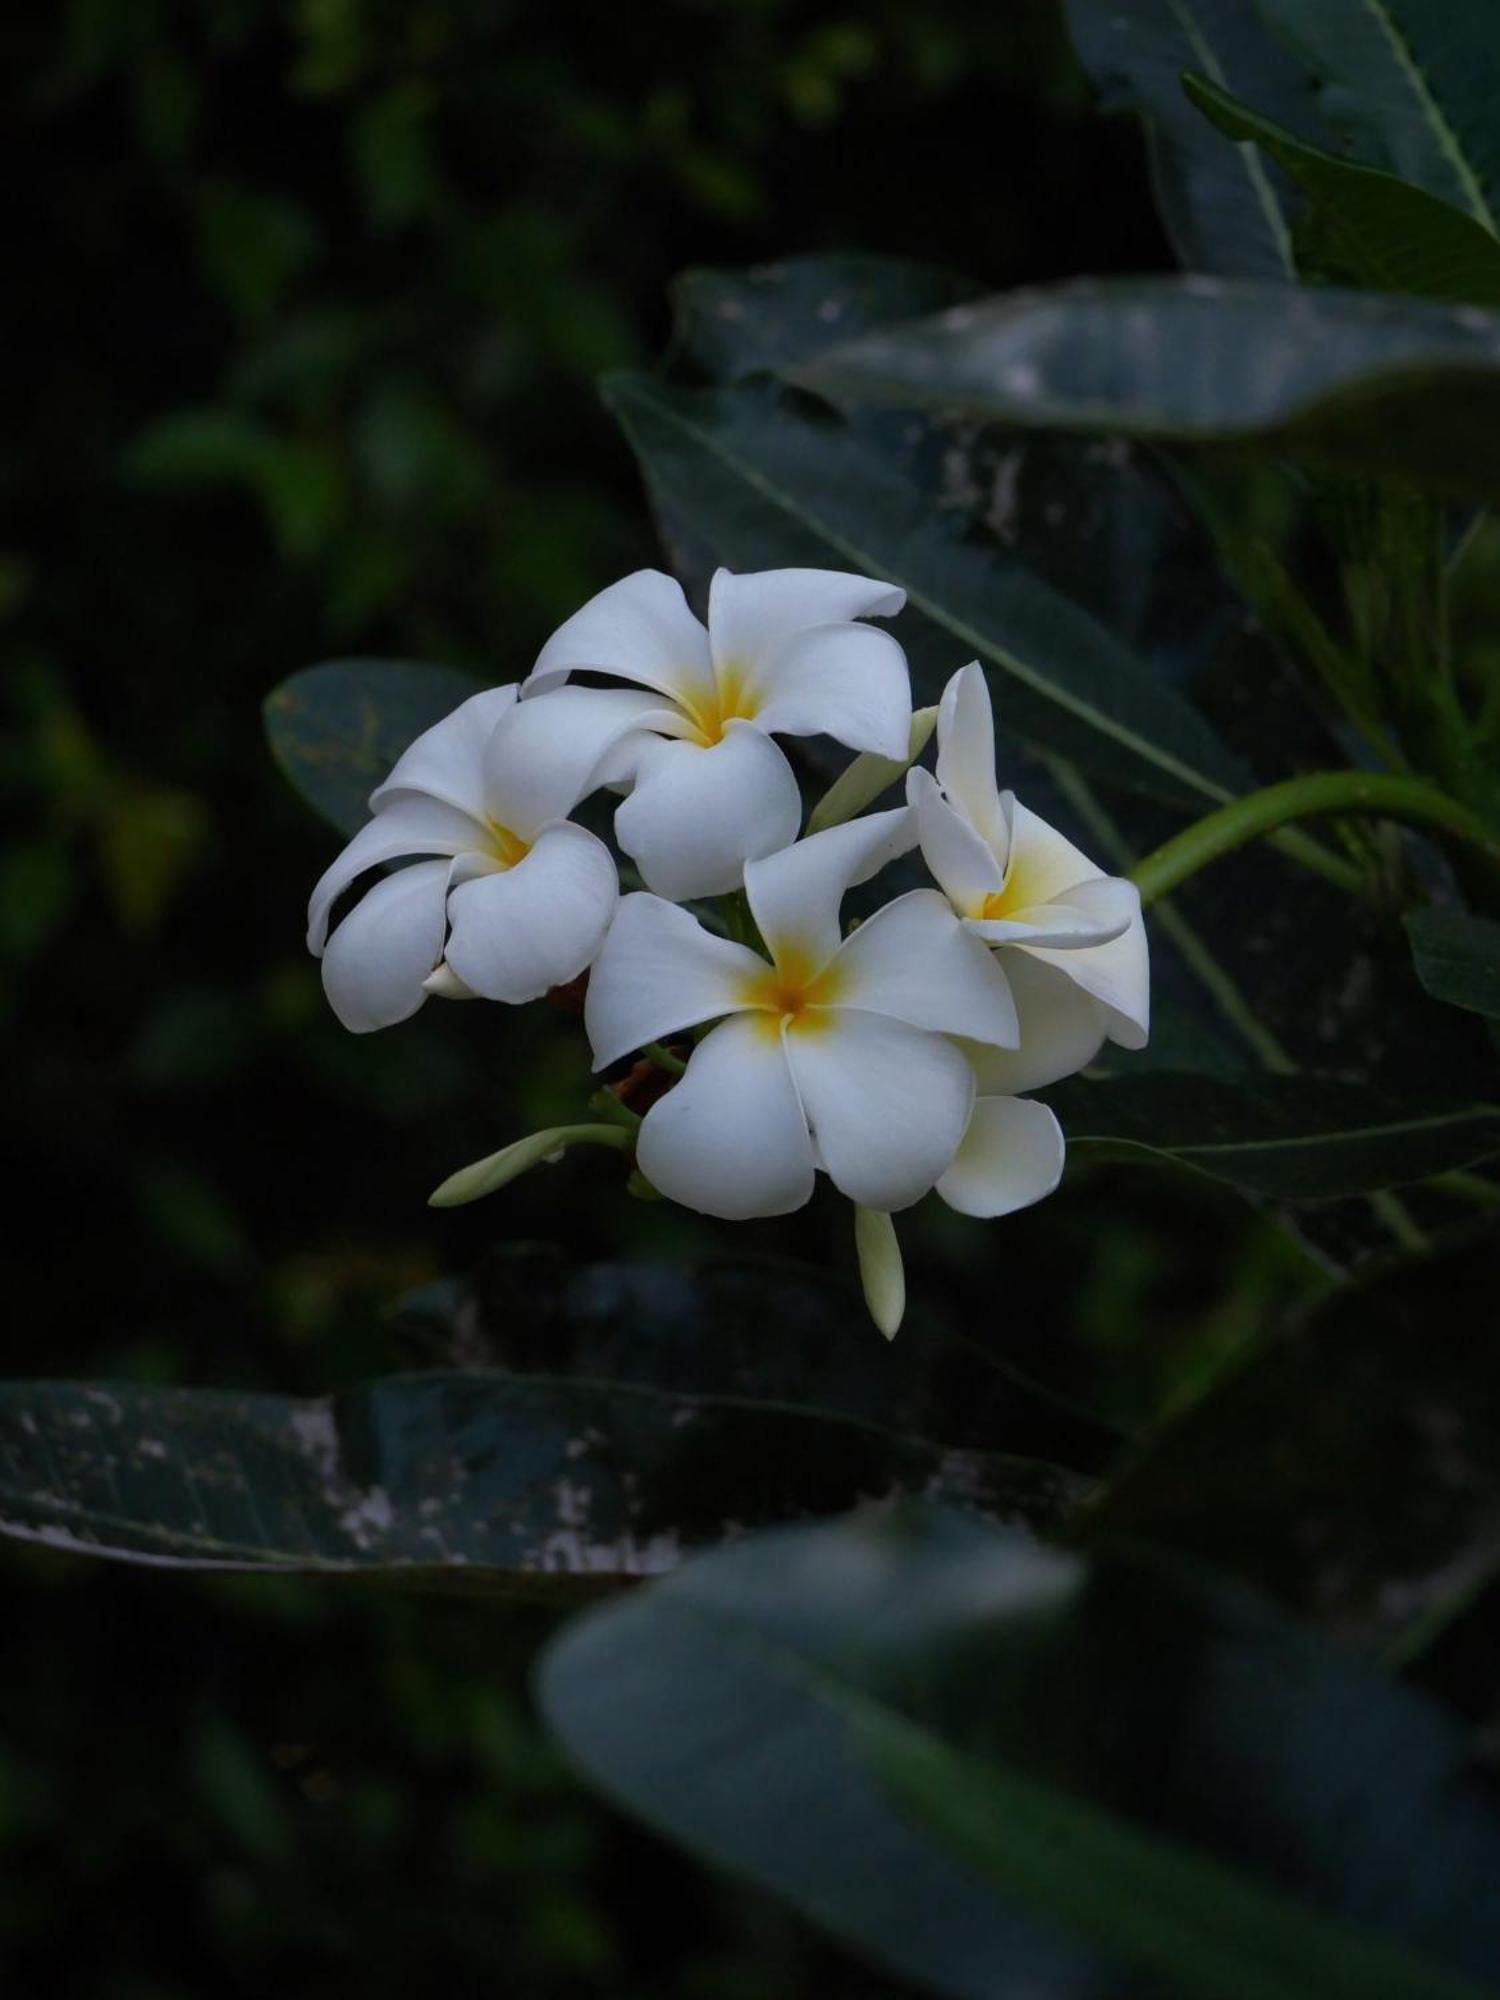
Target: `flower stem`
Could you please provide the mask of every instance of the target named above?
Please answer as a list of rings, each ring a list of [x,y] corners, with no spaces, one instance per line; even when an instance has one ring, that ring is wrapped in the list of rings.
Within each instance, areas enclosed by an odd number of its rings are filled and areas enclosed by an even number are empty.
[[[1478,847],[1493,866],[1500,870],[1500,842],[1485,822],[1443,792],[1420,779],[1393,774],[1344,771],[1299,776],[1234,801],[1193,824],[1142,860],[1131,873],[1146,906],[1167,894],[1216,859],[1255,838],[1272,834],[1296,820],[1331,814],[1357,814],[1385,818],[1447,834]]]
[[[660,1043],[652,1041],[644,1045],[642,1051],[657,1067],[670,1074],[677,1076],[685,1075],[687,1063]]]
[[[436,1207],[460,1206],[495,1191],[531,1168],[562,1153],[570,1146],[581,1144],[601,1145],[623,1150],[631,1147],[632,1133],[616,1125],[580,1124],[547,1129],[528,1136],[452,1174],[429,1198],[429,1205]]]

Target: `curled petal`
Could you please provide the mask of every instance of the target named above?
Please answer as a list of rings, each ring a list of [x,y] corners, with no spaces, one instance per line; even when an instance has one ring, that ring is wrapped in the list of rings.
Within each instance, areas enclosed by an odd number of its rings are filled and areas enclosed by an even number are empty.
[[[1006,862],[1009,834],[1006,804],[998,790],[995,775],[995,733],[990,695],[983,669],[973,661],[951,678],[941,699],[937,732],[939,746],[936,764],[938,782],[958,811],[969,821],[1004,867]],[[1086,868],[1078,873],[1098,872]]]
[[[1003,1048],[967,1040],[962,1044],[974,1068],[980,1097],[1013,1096],[1039,1089],[1074,1074],[1093,1062],[1106,1038],[1109,1025],[1108,1008],[1068,977],[1067,973],[1019,948],[1006,948],[993,955],[1006,977],[1017,1012],[1019,1047]]]
[[[528,841],[547,822],[566,817],[617,763],[612,755],[623,742],[663,714],[660,698],[644,690],[566,687],[518,702],[493,730],[485,755],[486,804],[489,816]]]
[[[774,953],[783,958],[799,957],[813,970],[825,965],[840,945],[839,909],[845,893],[917,843],[914,817],[907,808],[898,808],[831,827],[751,863],[744,871],[745,887],[758,927]]]
[[[497,721],[515,704],[519,690],[514,682],[474,695],[413,741],[369,800],[373,811],[382,812],[401,795],[417,791],[481,819],[485,814],[484,751]]]
[[[331,912],[339,896],[364,872],[385,863],[420,855],[453,856],[480,848],[486,841],[485,831],[473,818],[451,806],[413,792],[395,797],[351,839],[316,884],[309,902],[307,947],[317,957],[324,949]]]
[[[1000,1096],[977,1098],[967,1131],[952,1164],[936,1183],[939,1196],[959,1213],[992,1219],[1029,1206],[1054,1191],[1061,1179],[1065,1155],[1064,1136],[1053,1113],[1043,1104],[1013,1097]]]
[[[895,616],[904,605],[905,591],[882,581],[835,571],[793,568],[738,574],[720,568],[710,585],[708,626],[715,666],[744,672],[757,670],[793,635],[807,627],[846,624],[859,618]]]
[[[968,927],[975,936],[992,945],[1014,943],[1059,950],[1081,950],[1103,945],[1123,936],[1133,923],[1140,922],[1140,898],[1134,884],[1122,878],[1096,877],[1092,880],[1076,883],[1053,900],[1015,909],[1004,919],[972,921]]]
[[[826,734],[846,746],[896,760],[906,756],[912,713],[909,671],[903,650],[888,633],[858,624],[813,626],[792,634],[757,664],[750,674],[757,724],[767,732],[797,735]]]
[[[752,723],[732,720],[720,742],[706,747],[687,742],[658,742],[642,753],[634,790],[617,811],[614,830],[621,847],[636,862],[648,886],[660,895],[675,900],[726,893],[740,886],[746,861],[786,846],[796,837],[802,807],[796,779],[782,751]]]
[[[1007,891],[1018,903],[1033,906],[1064,898],[1064,892],[1087,880],[1108,879],[1101,868],[1053,827],[1019,802],[1014,802],[1011,817],[1011,854],[1007,877]]]
[[[1018,1041],[1017,1011],[1004,970],[995,955],[970,935],[940,893],[918,889],[900,897],[871,916],[841,947],[831,964],[836,968],[838,1005],[862,1009],[926,1029],[963,1036],[1013,1049]]]
[[[446,925],[445,902],[450,863],[438,860],[417,863],[375,883],[333,931],[322,958],[322,980],[329,1002],[343,1026],[358,1034],[396,1024],[416,1013],[427,996],[424,985],[442,956]]]
[[[975,916],[990,895],[1000,892],[1004,881],[1004,867],[981,834],[945,799],[933,775],[917,767],[908,774],[907,797],[916,814],[920,842],[927,867],[960,916]]]
[[[792,1072],[824,1166],[840,1191],[862,1206],[890,1211],[906,1207],[928,1192],[953,1160],[968,1123],[974,1095],[973,1072],[959,1049],[940,1036],[853,1008],[829,1009],[825,1025],[799,1027],[785,1036]]]
[[[765,979],[766,963],[747,947],[711,935],[686,911],[654,895],[635,893],[622,898],[604,946],[592,969],[585,1006],[585,1023],[598,1069],[655,1039],[744,1008],[746,987]]]
[[[606,672],[659,691],[690,706],[713,702],[715,686],[707,633],[690,609],[678,582],[661,572],[642,569],[597,594],[559,628],[545,644],[524,687],[528,696],[561,686],[573,671]]]
[[[532,1000],[580,975],[600,949],[617,903],[618,883],[614,862],[604,844],[586,830],[564,820],[544,829],[527,855],[512,868],[463,883],[449,894],[450,935],[446,956],[452,971],[467,988],[488,999],[517,1003]]]
[[[788,1213],[806,1204],[814,1182],[813,1152],[803,1112],[779,1036],[763,1015],[740,1015],[720,1023],[696,1049],[680,1082],[648,1112],[638,1135],[637,1155],[641,1171],[662,1194],[697,1212],[732,1220]]]
[[[1053,950],[1012,947],[1057,970],[1105,1006],[1108,1038],[1125,1049],[1142,1049],[1149,1039],[1150,1013],[1149,951],[1144,924],[1138,914],[1124,934],[1111,942],[1086,950]]]

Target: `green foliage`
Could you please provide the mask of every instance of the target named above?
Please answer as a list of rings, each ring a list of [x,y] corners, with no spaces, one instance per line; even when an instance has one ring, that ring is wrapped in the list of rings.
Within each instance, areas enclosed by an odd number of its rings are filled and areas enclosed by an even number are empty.
[[[1425,989],[1439,1000],[1495,1019],[1500,1018],[1500,924],[1457,910],[1432,906],[1413,913],[1406,921],[1418,974]]]
[[[1500,1816],[1464,1766],[1463,1735],[1449,1719],[1233,1590],[1149,1556],[1099,1555],[1088,1564],[936,1509],[778,1534],[718,1554],[574,1624],[543,1658],[541,1700],[570,1753],[606,1790],[701,1855],[775,1889],[898,1971],[945,1996],[1164,1991],[1205,1996],[1462,1995],[1486,1985],[1500,1944],[1489,1886],[1500,1855]]]
[[[1187,98],[1229,137],[1254,144],[1302,189],[1310,205],[1298,228],[1303,269],[1309,268],[1308,247],[1313,246],[1317,271],[1366,288],[1489,307],[1500,305],[1500,239],[1466,210],[1455,207],[1391,173],[1342,158],[1303,141],[1203,77],[1190,74],[1183,79]]]

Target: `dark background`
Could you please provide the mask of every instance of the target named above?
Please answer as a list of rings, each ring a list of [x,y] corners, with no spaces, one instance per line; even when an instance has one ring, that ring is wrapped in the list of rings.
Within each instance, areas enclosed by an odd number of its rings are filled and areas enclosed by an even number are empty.
[[[576,1027],[553,1013],[434,1007],[386,1036],[349,1038],[329,1015],[301,939],[306,893],[337,844],[284,787],[263,749],[258,704],[286,672],[337,654],[427,658],[518,677],[549,630],[595,588],[659,556],[632,464],[591,387],[601,368],[649,362],[668,339],[670,279],[683,268],[843,247],[905,254],[967,270],[995,287],[1075,272],[1165,268],[1137,133],[1093,115],[1052,6],[892,0],[845,12],[783,0],[621,7],[374,0],[76,0],[11,16],[5,35],[7,416],[0,441],[5,837],[0,853],[0,1018],[6,1085],[6,1374],[144,1377],[312,1393],[438,1357],[404,1347],[384,1308],[412,1284],[467,1266],[500,1230],[592,1256],[693,1253],[729,1234],[621,1198],[609,1163],[586,1158],[485,1208],[437,1217],[423,1199],[450,1169],[575,1103],[584,1064]],[[12,1549],[0,1561],[0,1981],[6,1994],[156,2000],[203,1994],[858,1995],[889,1990],[778,1911],[695,1874],[577,1789],[537,1732],[525,1685],[543,1614],[76,1567]],[[1226,1196],[1118,1170],[1079,1177],[1043,1210],[988,1231],[935,1212],[914,1231],[913,1290],[992,1335],[1029,1371],[1128,1426],[1154,1415],[1309,1278],[1288,1241]],[[846,1216],[823,1200],[792,1222],[742,1230],[735,1244],[850,1262]]]

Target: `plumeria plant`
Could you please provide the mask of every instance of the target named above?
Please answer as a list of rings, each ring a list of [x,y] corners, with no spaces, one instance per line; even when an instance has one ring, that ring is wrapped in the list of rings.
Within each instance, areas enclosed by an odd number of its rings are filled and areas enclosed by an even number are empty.
[[[860,754],[841,779],[844,798],[895,782],[932,718],[913,719],[907,662],[894,638],[857,620],[902,609],[900,588],[837,572],[790,569],[736,577],[721,569],[712,579],[706,632],[669,576],[640,572],[603,591],[549,639],[526,683],[476,693],[411,743],[370,799],[371,816],[315,886],[307,934],[335,1012],[356,1032],[406,1020],[431,996],[521,1003],[585,980],[584,1021],[595,1071],[626,1070],[591,1101],[608,1122],[579,1122],[523,1137],[450,1177],[432,1198],[440,1206],[475,1200],[570,1146],[593,1142],[628,1154],[636,1187],[726,1221],[782,1215],[806,1204],[820,1169],[851,1202],[866,1300],[882,1333],[895,1335],[906,1295],[891,1215],[931,1192],[969,1216],[998,1218],[1050,1194],[1062,1177],[1064,1142],[1055,1114],[1021,1094],[1085,1068],[1107,1037],[1135,1049],[1148,1038],[1148,957],[1138,895],[997,787],[991,703],[977,663],[953,676],[936,715],[936,777],[913,764],[903,805],[843,821],[837,791],[802,839],[798,781],[773,735],[825,735]],[[569,815],[604,788],[626,794],[612,815],[615,837],[648,886],[622,897],[606,844]],[[890,897],[845,932],[845,896],[917,849],[931,880]],[[370,887],[329,932],[339,895],[381,864],[408,862]],[[630,679],[649,693],[579,684],[580,673]]]
[[[669,365],[603,385],[641,469],[668,561],[603,587],[499,687],[443,665],[341,660],[292,675],[266,709],[282,768],[348,842],[312,891],[307,940],[343,1026],[397,1037],[426,1003],[467,1002],[504,1069],[519,1007],[550,999],[570,1040],[567,1115],[451,1173],[432,1201],[486,1206],[501,1247],[476,1276],[424,1287],[399,1312],[443,1364],[321,1400],[123,1385],[12,1385],[0,1408],[5,1534],[125,1560],[601,1601],[562,1627],[540,1662],[540,1707],[581,1772],[672,1840],[784,1898],[890,1973],[955,2000],[1173,1993],[1196,2000],[1457,2000],[1500,1991],[1500,1354],[1492,1303],[1500,1284],[1500,595],[1500,26],[1469,0],[1068,0],[1077,53],[1106,103],[1141,115],[1180,273],[994,295],[948,272],[871,256],[825,256],[683,280]],[[1070,1291],[1069,1250],[1167,1174],[1235,1191],[1296,1266],[1296,1310],[1257,1295],[1144,1415],[1027,1372],[1023,1301]],[[583,1163],[514,1185],[580,1146],[608,1149],[599,1185],[706,1217],[720,1255],[687,1257],[667,1225],[633,1261],[574,1266],[510,1240]],[[853,1228],[815,1262],[740,1252],[734,1228],[843,1201]],[[906,1285],[896,1229],[919,1255],[942,1243],[948,1286]],[[1106,1343],[1132,1340],[1113,1276],[1088,1302]]]

